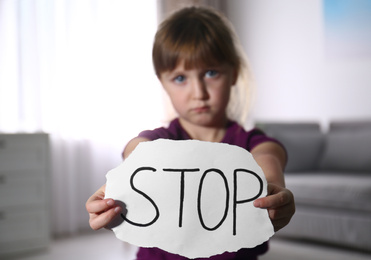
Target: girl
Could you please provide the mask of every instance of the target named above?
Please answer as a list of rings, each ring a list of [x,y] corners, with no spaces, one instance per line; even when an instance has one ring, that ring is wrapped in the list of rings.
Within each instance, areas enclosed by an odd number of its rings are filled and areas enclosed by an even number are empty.
[[[191,7],[176,12],[161,24],[155,38],[153,49],[153,60],[154,68],[158,78],[169,96],[178,117],[170,122],[169,126],[143,132],[129,142],[123,152],[123,159],[127,158],[134,149],[140,142],[164,138],[176,140],[194,139],[213,142],[222,142],[240,146],[250,151],[265,174],[268,184],[268,196],[254,201],[254,207],[266,208],[276,231],[287,225],[295,211],[294,199],[292,193],[285,188],[283,172],[286,162],[286,153],[281,144],[257,129],[246,131],[236,122],[237,118],[233,116],[233,108],[239,107],[233,95],[241,85],[241,79],[246,75],[247,69],[240,49],[237,44],[237,40],[230,25],[221,15],[210,9]],[[87,200],[86,207],[90,217],[90,227],[95,230],[108,226],[110,222],[122,209],[111,199],[104,199],[105,184]],[[237,252],[220,254],[209,259],[257,259],[257,256],[267,251],[267,242],[252,249],[242,249]],[[156,248],[140,248],[137,255],[138,259],[184,259],[186,258],[168,253]]]

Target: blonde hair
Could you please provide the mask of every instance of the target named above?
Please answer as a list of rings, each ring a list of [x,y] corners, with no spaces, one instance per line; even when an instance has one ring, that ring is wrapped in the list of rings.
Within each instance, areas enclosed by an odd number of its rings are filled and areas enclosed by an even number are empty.
[[[153,47],[152,56],[155,73],[158,77],[162,72],[174,70],[180,61],[184,61],[185,68],[188,69],[226,63],[238,72],[238,77],[235,85],[231,91],[231,96],[227,110],[227,114],[230,119],[235,120],[242,124],[246,121],[252,83],[251,78],[244,53],[232,25],[223,15],[212,9],[204,7],[186,7],[174,13],[161,23],[155,37]]]

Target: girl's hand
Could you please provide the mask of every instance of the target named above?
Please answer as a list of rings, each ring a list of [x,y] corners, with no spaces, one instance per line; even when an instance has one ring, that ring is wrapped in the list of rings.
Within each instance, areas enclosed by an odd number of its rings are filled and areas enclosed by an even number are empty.
[[[276,232],[288,224],[295,212],[295,208],[294,197],[291,191],[287,189],[271,183],[268,183],[268,197],[260,198],[254,201],[254,206],[260,208],[266,208],[268,211],[268,213],[274,227],[275,232]]]
[[[105,185],[104,185],[99,189],[87,200],[86,204],[86,208],[89,214],[89,222],[90,226],[93,230],[97,230],[109,226],[109,224],[121,211],[121,207],[116,205],[114,199],[104,199],[105,193]]]

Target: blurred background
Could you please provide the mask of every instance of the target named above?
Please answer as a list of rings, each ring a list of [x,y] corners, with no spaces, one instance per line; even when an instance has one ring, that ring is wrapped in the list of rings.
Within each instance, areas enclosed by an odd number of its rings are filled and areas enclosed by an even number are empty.
[[[85,205],[87,198],[104,183],[106,172],[121,163],[121,153],[127,142],[141,131],[166,124],[166,111],[163,104],[164,95],[152,68],[151,51],[153,39],[158,24],[169,12],[186,5],[209,5],[223,12],[233,23],[247,56],[256,84],[252,107],[246,127],[262,121],[289,122],[318,121],[323,129],[327,129],[331,120],[371,119],[371,15],[370,0],[356,0],[366,8],[347,9],[347,20],[338,18],[344,10],[335,9],[332,0],[232,0],[166,1],[156,0],[0,0],[0,190],[0,249],[9,259],[18,257],[13,252],[23,252],[24,259],[59,259],[47,254],[27,257],[29,248],[48,248],[54,253],[53,243],[67,237],[76,244],[76,237],[83,233],[86,249],[79,259],[98,259],[99,253],[89,254],[91,237],[84,237],[90,231]],[[116,252],[126,251],[130,256],[136,249],[119,245]],[[40,209],[35,221],[29,223],[35,209]],[[112,233],[106,240],[117,244]],[[34,172],[31,177],[24,178],[27,172]],[[5,235],[18,229],[13,236]],[[38,235],[31,227],[42,232]],[[65,250],[58,251],[61,255],[66,254]],[[33,245],[28,241],[40,241]],[[20,222],[25,224],[20,231]],[[8,172],[17,172],[10,176]]]

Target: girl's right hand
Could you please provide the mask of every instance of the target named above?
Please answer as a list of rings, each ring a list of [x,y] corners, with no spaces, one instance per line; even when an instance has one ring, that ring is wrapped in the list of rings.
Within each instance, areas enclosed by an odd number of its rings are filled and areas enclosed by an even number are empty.
[[[90,226],[93,230],[97,230],[109,226],[109,223],[122,211],[121,207],[116,205],[115,201],[112,199],[104,199],[105,195],[105,189],[106,185],[105,184],[99,189],[87,200],[86,205],[87,212],[89,213],[89,222]]]

